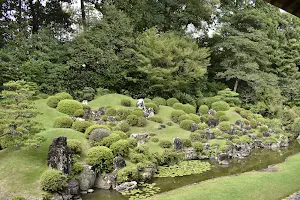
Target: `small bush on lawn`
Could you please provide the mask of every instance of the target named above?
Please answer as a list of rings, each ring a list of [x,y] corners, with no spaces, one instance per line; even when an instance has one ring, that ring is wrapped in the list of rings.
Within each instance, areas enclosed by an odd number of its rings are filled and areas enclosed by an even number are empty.
[[[131,152],[129,156],[130,162],[135,163],[139,163],[144,161],[148,159],[147,158],[146,155],[140,153],[132,152]]]
[[[87,138],[88,138],[91,132],[95,129],[96,129],[100,128],[105,129],[110,132],[111,130],[111,128],[106,125],[102,125],[94,124],[96,125],[92,125],[87,128],[85,132],[86,139]]]
[[[147,121],[145,117],[138,117],[137,126],[140,127],[145,127],[147,125]]]
[[[84,110],[91,110],[91,107],[89,105],[83,104],[82,103],[83,109]]]
[[[70,115],[73,115],[75,111],[79,109],[83,109],[83,107],[81,103],[77,101],[73,100],[72,100],[67,99],[63,100],[58,103],[57,110],[62,113]]]
[[[172,121],[176,123],[179,122],[179,117],[186,114],[183,110],[174,110],[176,111],[172,111],[171,116]]]
[[[109,147],[115,142],[116,142],[121,139],[120,135],[116,133],[111,133],[108,137],[102,138],[104,139],[97,143],[98,146],[104,146]]]
[[[129,114],[134,115],[135,115],[139,117],[144,117],[144,112],[140,109],[138,108],[136,109],[132,112]]]
[[[63,190],[63,189],[67,184],[67,178],[61,171],[54,169],[47,169],[42,175],[40,181],[41,188],[45,191],[51,192],[55,192]]]
[[[93,146],[94,146],[104,138],[109,136],[110,135],[110,131],[109,131],[106,129],[100,128],[96,128],[98,129],[94,129],[93,132],[92,130],[89,136],[89,141],[92,147]]]
[[[156,137],[152,137],[150,140],[155,143],[157,143],[159,140],[160,139]]]
[[[203,130],[209,127],[208,126],[206,123],[199,123],[198,126],[198,130]]]
[[[117,110],[117,116],[119,116],[121,120],[125,120],[126,118],[131,112],[130,110],[123,108],[121,108]]]
[[[166,125],[171,126],[174,124],[170,121],[166,123]]]
[[[153,109],[155,114],[157,114],[159,112],[159,108],[156,104],[152,103],[145,103],[145,105],[147,109],[152,108]]]
[[[184,105],[181,103],[175,103],[175,105],[174,103],[172,107],[175,109],[184,111]]]
[[[192,113],[196,113],[196,108],[193,106],[189,104],[184,104],[183,106],[183,110],[188,114]]]
[[[252,128],[256,128],[257,126],[257,121],[253,119],[250,120],[250,125]]]
[[[184,147],[191,147],[192,145],[191,140],[187,139],[182,139],[182,143]]]
[[[220,122],[225,121],[229,121],[229,117],[225,115],[223,115],[219,117],[219,120]]]
[[[217,111],[219,112],[216,112],[216,116],[218,119],[222,116],[226,115],[225,112],[221,111]]]
[[[73,129],[80,132],[84,133],[86,129],[92,125],[92,123],[88,121],[82,121],[78,120],[74,122],[73,121],[72,128]]]
[[[222,131],[226,131],[229,132],[231,130],[231,126],[229,121],[222,121],[224,122],[220,122],[218,126],[220,127],[218,128]]]
[[[102,120],[105,122],[109,121],[108,120],[108,116],[106,115],[102,115],[101,117],[101,121]]]
[[[194,123],[194,121],[192,120],[184,120],[180,123],[180,127],[185,130],[191,131],[191,128]]]
[[[244,135],[239,138],[239,139],[241,143],[246,143],[250,144],[254,142],[252,140],[248,135]]]
[[[268,126],[264,125],[259,127],[260,132],[263,132],[261,133],[266,132],[268,131]]]
[[[134,115],[128,115],[126,119],[127,123],[132,126],[133,126],[137,125],[138,121],[138,116]]]
[[[60,92],[62,93],[58,93],[54,96],[57,97],[60,101],[63,100],[68,99],[72,100],[73,98],[71,95],[65,92]]]
[[[52,108],[56,108],[60,100],[56,97],[55,96],[51,96],[47,98],[47,105]]]
[[[198,132],[195,132],[191,133],[189,137],[192,142],[200,141],[201,140],[200,135]]]
[[[161,118],[157,116],[153,116],[149,117],[149,120],[152,121],[159,123],[162,123],[163,122],[162,118]]]
[[[173,145],[172,144],[170,141],[166,140],[160,140],[159,142],[159,146],[163,148],[169,148]]]
[[[190,116],[191,119],[197,124],[199,124],[201,122],[200,118],[201,117],[195,114],[192,113],[187,115]]]
[[[122,131],[114,131],[111,133],[115,133],[119,135],[121,139],[127,139],[128,137],[126,133]]]
[[[117,172],[117,182],[120,183],[127,182],[135,180],[135,181],[139,180],[139,173],[136,167],[137,166],[127,166],[121,169]]]
[[[219,101],[212,103],[212,109],[216,110],[217,111],[226,111],[230,109],[230,108],[229,104],[223,101]]]
[[[122,122],[119,126],[121,131],[126,132],[128,132],[130,129],[130,125],[126,122]]]
[[[159,105],[165,106],[166,104],[166,100],[164,98],[158,97],[156,97],[152,99],[152,101]]]
[[[128,138],[127,140],[129,144],[129,148],[134,149],[136,147],[137,147],[138,144],[136,139],[132,138]]]
[[[123,106],[130,107],[131,105],[131,101],[128,99],[122,99],[121,102],[122,107]]]
[[[116,109],[112,108],[107,108],[109,109],[106,109],[105,115],[110,116],[115,116],[117,113]]]
[[[60,117],[55,119],[53,127],[56,128],[71,128],[72,124],[73,124],[73,120],[69,117],[63,116],[64,117]]]
[[[82,142],[76,139],[68,139],[67,142],[67,146],[72,150],[74,154],[80,154],[82,150],[81,143]]]
[[[93,147],[88,151],[87,156],[87,163],[93,166],[96,171],[96,172],[100,173],[101,172],[110,172],[112,169],[113,164],[113,160],[114,156],[112,152],[113,151],[108,148],[103,146],[96,146],[98,147]]]
[[[74,114],[75,117],[83,117],[84,113],[84,110],[83,109],[79,109],[75,111]]]
[[[181,103],[175,98],[169,98],[166,102],[167,106],[173,107],[172,106],[176,103]]]
[[[174,150],[166,149],[160,157],[159,155],[158,161],[159,159],[159,164],[162,165],[171,165],[176,164],[183,159],[182,154],[175,152]]]
[[[145,145],[140,145],[135,148],[134,149],[135,152],[145,154],[145,155],[149,153],[149,147]]]
[[[203,146],[202,142],[194,142],[192,145],[192,146],[197,152],[201,152],[203,150]]]
[[[206,114],[208,114],[209,108],[207,105],[201,105],[199,108],[198,112],[203,115]]]
[[[113,143],[110,147],[110,148],[113,152],[114,156],[121,156],[126,157],[128,155],[129,151],[129,144],[127,140],[122,139],[118,141]]]
[[[183,115],[181,115],[178,120],[179,123],[183,121],[184,120],[192,120],[192,118],[187,114]]]

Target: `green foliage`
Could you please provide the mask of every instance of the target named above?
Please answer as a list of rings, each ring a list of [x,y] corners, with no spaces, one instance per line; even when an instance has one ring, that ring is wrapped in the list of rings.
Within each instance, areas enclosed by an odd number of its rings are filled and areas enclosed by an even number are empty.
[[[127,117],[131,112],[130,110],[123,108],[121,108],[117,110],[117,116],[119,116],[121,120],[125,120]]]
[[[132,126],[136,126],[138,122],[138,116],[134,115],[131,115],[131,114],[127,116],[126,121],[128,124]]]
[[[122,99],[121,102],[122,107],[123,106],[130,107],[131,105],[131,101],[128,99]]]
[[[72,101],[73,97],[71,95],[65,92],[60,92],[62,93],[58,93],[54,96],[56,97],[60,100],[59,101],[67,99],[71,99]]]
[[[23,197],[19,196],[15,196],[10,200],[27,200]]]
[[[60,171],[53,169],[47,169],[42,175],[40,179],[40,183],[41,187],[44,191],[55,192],[61,191],[67,184],[67,177]]]
[[[229,117],[225,115],[223,115],[219,117],[219,121],[221,122],[225,121],[229,121]]]
[[[145,103],[145,107],[148,108],[146,109],[153,108],[155,114],[157,114],[159,111],[159,106],[155,105],[157,104],[151,103]]]
[[[293,123],[292,126],[292,130],[296,136],[299,135],[300,131],[300,118],[295,118]]]
[[[206,105],[201,105],[199,108],[198,112],[203,115],[208,113],[209,109],[210,108]]]
[[[256,128],[257,126],[257,121],[253,119],[251,120],[250,121],[250,125],[252,128]]]
[[[190,139],[182,139],[183,148],[184,147],[186,147],[187,148],[192,146],[192,143]]]
[[[138,144],[136,139],[132,138],[127,138],[127,140],[129,144],[129,148],[133,149],[133,148],[137,147]]]
[[[110,147],[114,142],[116,142],[121,139],[120,135],[116,133],[111,133],[108,137],[104,137],[102,140],[97,143],[97,145],[102,146]]]
[[[179,124],[180,123],[184,120],[192,120],[192,117],[191,117],[187,114],[183,115],[181,115],[178,120]]]
[[[132,112],[129,114],[134,115],[135,115],[139,117],[144,117],[144,114],[142,110],[138,108],[136,109]]]
[[[162,118],[161,118],[157,116],[153,116],[149,117],[149,120],[152,121],[159,123],[163,123],[163,122]]]
[[[192,113],[196,113],[196,108],[193,106],[189,104],[184,104],[183,106],[183,110],[188,114]]]
[[[124,132],[128,132],[130,129],[130,125],[126,122],[121,122],[123,123],[119,124],[120,130]]]
[[[150,140],[155,143],[157,143],[159,140],[160,139],[156,137],[152,137]]]
[[[169,140],[160,140],[159,142],[159,146],[162,148],[169,148],[173,145],[172,144]]]
[[[172,111],[171,116],[172,121],[176,123],[179,122],[179,117],[186,114],[183,110],[174,110],[176,111]]]
[[[201,152],[203,149],[203,143],[201,142],[194,142],[193,141],[192,146],[197,152]]]
[[[168,166],[176,164],[183,159],[183,155],[179,153],[174,151],[174,150],[167,149],[162,153],[163,154],[159,156],[159,164],[162,165],[170,165]]]
[[[227,88],[226,89],[219,91],[218,90],[218,94],[221,98],[221,100],[226,102],[231,106],[238,106],[242,103],[241,102],[239,98],[239,94],[230,90],[231,89]]]
[[[87,154],[87,163],[93,166],[97,173],[98,172],[110,172],[112,169],[113,160],[114,156],[112,152],[113,151],[108,148],[103,146],[96,146],[98,147],[93,147],[90,149],[89,150]]]
[[[147,124],[147,119],[144,117],[138,117],[137,126],[140,127],[145,127]]]
[[[118,141],[113,143],[110,147],[110,149],[114,152],[112,153],[116,156],[120,156],[125,157],[128,155],[129,151],[129,144],[127,140],[122,139]]]
[[[219,101],[212,103],[212,109],[213,109],[217,111],[225,111],[229,110],[230,107],[229,104],[223,101]]]
[[[71,128],[72,124],[73,124],[73,120],[69,117],[64,116],[62,117],[56,118],[53,125],[54,128]]]
[[[166,125],[171,126],[174,124],[170,121],[166,123]]]
[[[52,108],[56,108],[60,100],[55,96],[49,96],[47,99],[47,105]]]
[[[102,120],[106,122],[108,121],[108,116],[106,115],[102,115],[101,117],[101,121]]]
[[[80,141],[76,139],[68,139],[67,142],[67,146],[70,147],[70,148],[73,152],[75,154],[80,154],[82,151],[81,141]]]
[[[252,140],[248,135],[244,135],[239,138],[239,139],[241,143],[246,143],[250,144],[254,142]]]
[[[96,145],[102,140],[104,139],[102,138],[108,137],[110,135],[110,131],[106,130],[108,129],[101,128],[97,128],[93,130],[92,129],[91,133],[90,133],[88,138],[91,145],[91,146],[95,146]]]
[[[70,115],[74,115],[74,112],[79,109],[83,109],[83,107],[81,103],[77,101],[73,100],[72,100],[67,99],[63,100],[58,103],[57,110],[62,113]]]
[[[79,109],[74,112],[74,117],[83,117],[84,113],[84,110],[83,109]]]
[[[204,97],[199,99],[197,103],[199,107],[200,106],[203,105],[208,105],[206,106],[211,107],[212,103],[216,102],[221,100],[221,97],[219,96],[215,96],[213,97]]]
[[[96,125],[92,125],[87,128],[85,132],[86,138],[88,138],[88,137],[93,130],[96,129],[101,129],[99,128],[104,129],[105,129],[110,132],[110,128],[108,126],[104,125],[100,125],[94,124]]]
[[[198,132],[195,132],[191,133],[189,137],[192,142],[199,141],[201,140],[200,135]]]
[[[152,99],[152,101],[159,105],[165,106],[166,104],[167,106],[167,103],[165,99],[160,97],[156,97]]]
[[[263,125],[259,127],[259,131],[261,132],[265,132],[269,130],[267,126],[265,125]]]
[[[281,112],[280,117],[281,120],[283,125],[285,125],[285,126],[293,123],[295,118],[297,117],[297,114],[291,109],[285,109]]]
[[[169,98],[166,103],[168,105],[166,106],[174,107],[172,106],[176,103],[180,103],[179,102],[176,98]]]
[[[131,181],[135,181],[139,179],[139,174],[137,168],[134,166],[127,166],[123,168],[118,171],[117,176],[117,182],[120,183]]]
[[[229,132],[231,130],[231,126],[229,121],[223,121],[221,122],[220,122],[218,126],[221,131],[224,131]]]
[[[198,130],[203,130],[209,127],[208,126],[206,123],[199,123],[198,126]]]
[[[127,139],[128,137],[126,133],[122,131],[114,131],[111,133],[115,133],[119,135],[121,139]]]
[[[180,126],[182,129],[190,131],[192,126],[194,123],[194,121],[192,120],[182,120],[184,121],[180,122]]]
[[[92,123],[88,121],[84,121],[76,120],[74,123],[73,121],[72,128],[73,129],[80,132],[84,133],[88,127],[89,127],[93,124]]]
[[[177,110],[181,110],[184,111],[184,105],[181,103],[174,103],[172,107]]]
[[[72,173],[76,175],[78,175],[82,172],[84,168],[82,164],[80,162],[77,162],[73,163],[72,169]]]
[[[197,124],[199,124],[201,122],[200,118],[201,117],[195,114],[192,113],[187,115]]]
[[[107,108],[109,109],[106,109],[105,115],[110,116],[115,116],[117,113],[116,109],[112,108]]]

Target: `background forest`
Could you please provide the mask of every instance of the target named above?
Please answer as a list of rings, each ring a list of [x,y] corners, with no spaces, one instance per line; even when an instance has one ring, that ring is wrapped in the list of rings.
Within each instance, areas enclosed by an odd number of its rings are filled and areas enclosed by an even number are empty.
[[[300,101],[300,19],[282,11],[260,0],[163,0],[159,1],[153,0],[80,0],[80,8],[74,9],[75,2],[70,0],[35,1],[31,0],[2,0],[0,6],[0,86],[11,80],[23,80],[36,83],[39,87],[40,92],[51,95],[64,90],[79,100],[88,99],[88,94],[99,92],[114,92],[132,96],[134,98],[159,96],[165,98],[175,97],[183,103],[195,104],[216,95],[218,91],[228,88],[239,94],[242,107],[269,117],[276,116],[286,106],[299,106]]]

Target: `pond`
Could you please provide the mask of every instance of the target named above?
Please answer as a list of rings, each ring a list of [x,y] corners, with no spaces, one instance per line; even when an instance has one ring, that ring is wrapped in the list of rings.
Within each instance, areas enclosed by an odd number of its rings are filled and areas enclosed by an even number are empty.
[[[242,159],[230,159],[230,166],[223,166],[218,164],[213,160],[208,161],[212,164],[212,169],[202,174],[196,175],[187,176],[179,177],[157,178],[152,181],[156,183],[156,186],[161,188],[161,192],[165,192],[174,189],[187,185],[218,177],[232,175],[255,170],[260,170],[266,168],[270,165],[279,163],[284,162],[286,158],[290,156],[300,152],[300,144],[297,142],[293,142],[286,148],[282,148],[278,150],[256,149],[252,151],[251,155],[246,158]],[[113,190],[102,190],[98,189],[94,193],[88,194],[83,196],[83,200],[123,200],[128,199],[117,192]]]

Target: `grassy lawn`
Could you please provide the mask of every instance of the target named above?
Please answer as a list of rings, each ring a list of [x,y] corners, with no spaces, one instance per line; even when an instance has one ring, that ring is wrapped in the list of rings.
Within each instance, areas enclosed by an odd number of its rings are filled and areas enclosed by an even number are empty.
[[[234,123],[238,120],[242,120],[243,119],[239,114],[235,112],[235,107],[231,107],[228,111],[225,111],[226,115],[229,117],[229,121],[232,123]]]
[[[279,200],[284,198],[295,192],[300,190],[300,184],[299,180],[300,174],[300,153],[289,158],[286,162],[274,166],[280,170],[277,172],[250,172],[242,174],[238,176],[222,177],[187,186],[149,198],[149,199],[162,200],[175,200],[179,199],[192,200],[244,200],[252,199],[259,200]]]
[[[98,109],[101,107],[112,106],[115,108],[119,108],[124,106],[121,106],[121,100],[124,99],[129,99],[131,102],[131,106],[135,108],[136,106],[136,100],[133,99],[127,96],[119,94],[108,94],[99,97],[93,100],[88,103],[91,108],[94,109]]]

